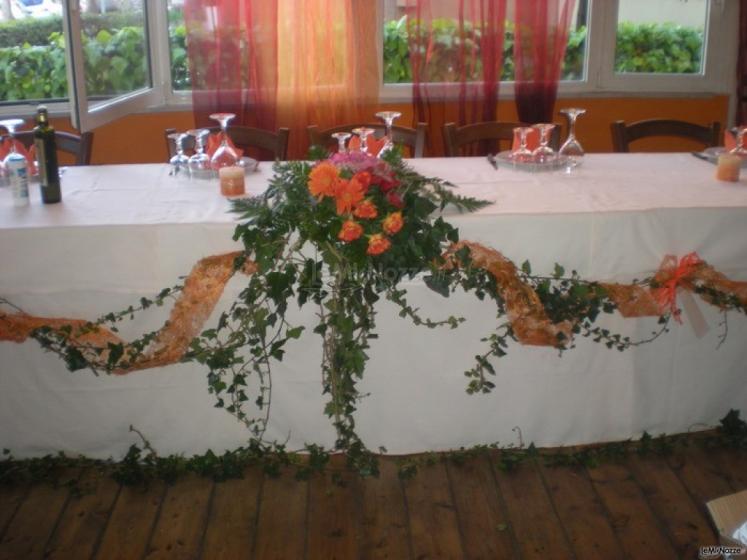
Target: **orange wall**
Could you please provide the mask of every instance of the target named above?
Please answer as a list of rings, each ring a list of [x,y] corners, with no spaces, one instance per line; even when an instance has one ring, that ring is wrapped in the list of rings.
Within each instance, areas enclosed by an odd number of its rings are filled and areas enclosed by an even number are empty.
[[[676,98],[599,98],[559,99],[556,108],[579,106],[587,109],[587,113],[578,120],[577,135],[588,152],[602,152],[611,151],[610,122],[619,119],[630,121],[656,117],[678,119],[701,123],[719,121],[724,126],[727,119],[729,98],[723,94],[693,98],[680,97]],[[167,150],[163,130],[170,127],[185,131],[195,125],[190,111],[171,112],[134,114],[95,129],[92,163],[97,164],[148,162],[163,162],[167,160]],[[696,147],[684,140],[680,142],[667,140],[642,141],[636,148],[663,151],[688,151]],[[499,120],[517,121],[514,103],[510,100],[499,103]],[[411,103],[380,107],[402,111],[401,125],[411,123],[413,113]],[[429,126],[439,132],[444,120],[452,120],[453,106],[444,109]],[[54,126],[61,130],[72,130],[68,118],[53,119]],[[439,140],[428,150],[431,155],[442,154]],[[556,114],[555,122],[565,122],[561,115]],[[291,134],[305,134],[305,131],[292,129]]]

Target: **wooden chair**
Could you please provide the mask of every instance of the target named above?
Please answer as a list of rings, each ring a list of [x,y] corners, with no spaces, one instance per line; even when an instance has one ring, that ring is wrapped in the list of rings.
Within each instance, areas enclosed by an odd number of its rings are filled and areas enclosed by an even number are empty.
[[[650,119],[627,124],[621,120],[611,123],[611,130],[614,152],[629,153],[629,143],[646,137],[669,136],[688,138],[699,142],[706,147],[711,147],[719,145],[721,128],[719,122],[714,122],[707,125],[701,125],[684,121],[667,119]]]
[[[462,149],[478,142],[491,141],[497,143],[497,151],[510,149],[513,141],[513,130],[517,127],[531,126],[531,124],[516,122],[487,121],[458,127],[454,122],[446,123],[443,127],[443,134],[446,157],[460,157]],[[550,145],[557,150],[560,143],[560,127],[556,125],[551,134]]]
[[[75,158],[74,165],[90,165],[93,140],[93,132],[84,132],[80,136],[67,132],[55,131],[55,138],[58,152],[71,154]],[[33,131],[18,131],[14,136],[28,149],[34,142]]]
[[[277,132],[273,132],[252,127],[237,125],[228,127],[227,132],[229,137],[236,147],[246,151],[253,148],[272,154],[275,160],[283,161],[287,159],[289,128],[279,128]],[[166,128],[165,137],[169,158],[176,153],[175,144],[168,136],[177,130],[173,128]],[[190,136],[184,142],[185,150],[190,150],[194,148],[194,138]],[[212,134],[220,131],[220,127],[207,127]]]
[[[308,126],[307,129],[310,145],[317,145],[326,148],[337,146],[337,142],[331,135],[337,132],[350,132],[353,128],[367,127],[375,130],[374,137],[379,138],[384,136],[386,132],[386,126],[382,123],[356,123],[338,126],[323,130],[321,130],[315,125]],[[392,134],[395,144],[400,144],[410,148],[411,156],[415,158],[422,158],[424,154],[425,142],[428,125],[425,123],[419,123],[415,129],[396,125],[392,127]]]

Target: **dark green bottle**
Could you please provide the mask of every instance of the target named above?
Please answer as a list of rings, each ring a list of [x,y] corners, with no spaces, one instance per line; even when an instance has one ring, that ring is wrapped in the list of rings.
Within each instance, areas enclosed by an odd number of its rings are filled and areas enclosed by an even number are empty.
[[[61,192],[54,127],[49,124],[47,108],[39,105],[36,120],[37,125],[34,129],[34,137],[39,174],[42,199],[43,203],[57,203],[61,201]]]

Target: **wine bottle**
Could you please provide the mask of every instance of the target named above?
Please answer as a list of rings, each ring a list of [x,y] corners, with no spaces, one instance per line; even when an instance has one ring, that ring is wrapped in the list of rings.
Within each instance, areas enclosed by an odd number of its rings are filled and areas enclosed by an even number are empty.
[[[49,124],[47,108],[39,105],[36,120],[37,125],[34,129],[34,137],[39,174],[41,195],[43,203],[57,203],[61,201],[61,194],[55,135],[54,128]]]

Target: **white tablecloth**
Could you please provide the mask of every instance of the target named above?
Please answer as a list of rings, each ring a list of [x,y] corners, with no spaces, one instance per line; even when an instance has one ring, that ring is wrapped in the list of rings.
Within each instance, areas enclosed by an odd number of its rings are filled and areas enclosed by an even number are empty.
[[[410,300],[435,318],[461,314],[469,320],[455,331],[434,331],[413,326],[384,304],[378,318],[380,339],[375,342],[361,390],[370,393],[357,412],[358,431],[371,449],[382,445],[394,453],[450,448],[488,442],[517,443],[515,426],[520,426],[524,441],[546,446],[630,438],[644,431],[671,433],[713,424],[732,407],[747,412],[747,319],[731,315],[727,341],[718,349],[721,316],[713,307],[698,302],[711,329],[699,339],[688,324],[677,326],[652,344],[620,353],[582,339],[561,357],[552,349],[512,345],[507,356],[496,362],[496,389],[489,395],[467,396],[462,372],[472,366],[472,357],[484,349],[480,341],[496,323],[494,309],[462,293],[446,300],[413,281]],[[685,154],[589,155],[577,174],[531,174],[493,168],[480,158],[428,159],[410,162],[421,173],[453,181],[462,193],[496,202],[472,215],[448,214],[463,238],[490,245],[518,263],[529,259],[535,272],[552,272],[555,261],[589,279],[624,281],[651,275],[665,255],[695,252],[731,278],[747,281],[747,179],[734,184],[716,182],[712,165]],[[200,258],[237,249],[231,238],[235,220],[215,183],[170,177],[165,164],[71,168],[63,175],[63,203],[43,206],[34,187],[28,208],[12,208],[8,189],[0,189],[0,295],[35,316],[92,318],[127,306],[178,282]],[[61,361],[31,341],[21,344],[0,341],[0,445],[22,457],[60,450],[94,456],[121,456],[135,439],[128,429],[133,423],[160,452],[202,452],[236,447],[246,442],[247,432],[225,412],[214,408],[202,368],[188,363],[116,377],[67,372]],[[272,421],[267,435],[297,447],[308,441],[331,445],[335,435],[322,410],[319,340],[310,334],[290,347],[283,363],[275,367]],[[656,327],[654,319],[623,319],[617,315],[604,317],[603,324],[617,332],[643,339]],[[139,316],[121,331],[126,339],[161,326],[168,310],[159,309]],[[272,173],[270,163],[246,178],[249,193],[261,193]],[[239,291],[242,279],[236,276],[227,287],[224,304]],[[311,323],[314,309],[299,312]]]

